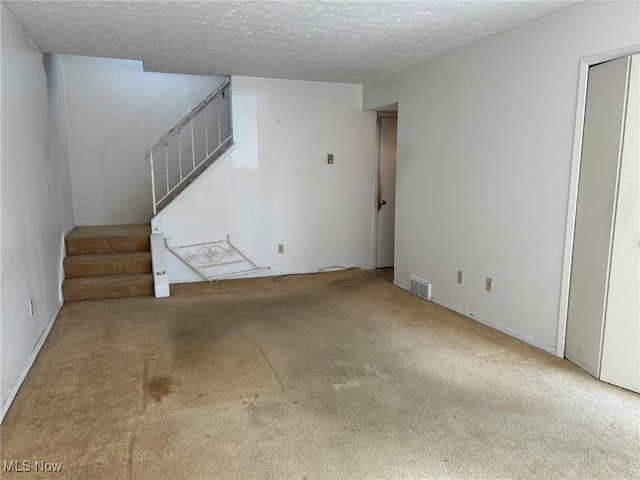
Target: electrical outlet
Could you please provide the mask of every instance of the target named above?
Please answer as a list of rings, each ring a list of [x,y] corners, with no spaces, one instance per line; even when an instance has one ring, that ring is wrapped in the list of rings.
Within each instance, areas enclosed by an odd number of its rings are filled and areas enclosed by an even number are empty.
[[[459,284],[463,284],[464,280],[464,275],[463,271],[458,271],[457,276],[457,281]]]
[[[332,154],[328,154],[327,157],[327,163],[329,164],[333,164],[334,162],[334,155]]]
[[[489,277],[486,278],[486,283],[485,287],[487,291],[492,292],[493,284],[493,279]]]
[[[34,314],[34,304],[32,299],[30,299],[29,304],[29,308],[30,316],[33,316]]]
[[[278,252],[279,254],[283,254],[284,252],[284,244],[278,244]]]

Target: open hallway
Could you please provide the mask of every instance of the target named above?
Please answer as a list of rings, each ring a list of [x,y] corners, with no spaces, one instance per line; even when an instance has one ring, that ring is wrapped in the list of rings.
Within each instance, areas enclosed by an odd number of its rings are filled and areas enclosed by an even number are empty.
[[[640,473],[639,396],[599,381],[573,365],[391,285],[392,271],[350,271],[172,286],[172,297],[160,300],[148,297],[66,303],[39,355],[2,424],[2,460],[63,462],[63,471],[52,478],[208,479],[213,478],[633,478]],[[27,478],[18,472],[5,478]]]

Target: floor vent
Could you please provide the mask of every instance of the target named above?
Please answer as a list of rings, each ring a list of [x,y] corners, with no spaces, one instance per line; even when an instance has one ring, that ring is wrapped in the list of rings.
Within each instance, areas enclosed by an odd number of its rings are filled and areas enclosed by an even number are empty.
[[[409,281],[410,291],[415,294],[427,300],[431,300],[431,284],[415,277],[410,276]]]

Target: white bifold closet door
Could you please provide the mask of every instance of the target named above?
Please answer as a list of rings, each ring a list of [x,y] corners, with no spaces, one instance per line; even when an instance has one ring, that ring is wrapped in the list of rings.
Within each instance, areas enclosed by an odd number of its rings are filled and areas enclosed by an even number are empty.
[[[565,357],[598,378],[634,391],[640,391],[640,257],[638,144],[640,99],[640,57],[635,55],[592,66],[589,71],[579,184],[569,301]]]

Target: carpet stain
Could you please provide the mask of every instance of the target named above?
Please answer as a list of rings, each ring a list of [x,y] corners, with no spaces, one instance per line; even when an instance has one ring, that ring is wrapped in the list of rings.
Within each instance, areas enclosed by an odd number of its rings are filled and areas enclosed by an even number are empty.
[[[152,399],[156,402],[160,402],[160,400],[170,393],[173,381],[169,376],[163,375],[161,376],[155,376],[151,377],[146,381],[144,386],[146,391]]]

